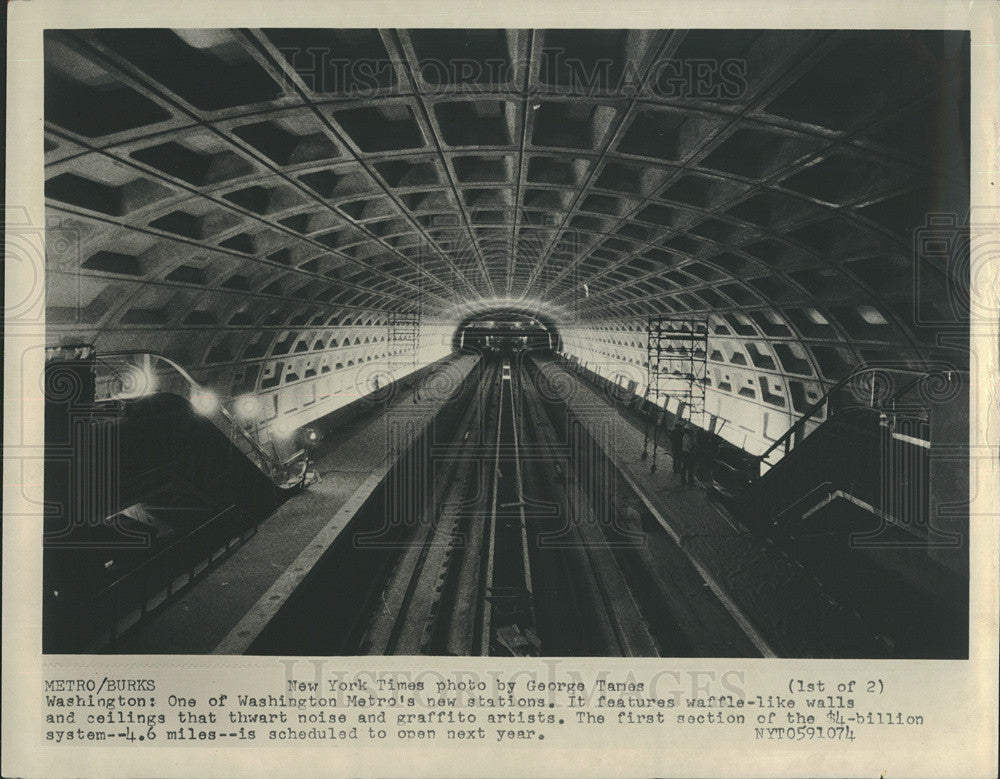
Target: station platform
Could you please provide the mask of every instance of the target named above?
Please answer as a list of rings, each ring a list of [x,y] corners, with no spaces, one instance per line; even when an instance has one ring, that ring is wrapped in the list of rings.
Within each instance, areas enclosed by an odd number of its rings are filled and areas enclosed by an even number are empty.
[[[847,657],[871,651],[872,635],[856,612],[838,603],[815,576],[765,540],[733,523],[721,510],[707,501],[704,485],[685,486],[674,471],[668,444],[658,452],[657,471],[651,472],[649,459],[642,458],[644,437],[641,416],[627,405],[612,402],[605,392],[553,360],[538,360],[539,367],[571,412],[597,441],[644,503],[646,509],[685,554],[734,619],[741,624],[762,655],[790,657]]]
[[[570,412],[602,448],[636,496],[646,538],[672,591],[670,607],[705,634],[697,641],[697,653],[708,656],[849,657],[892,656],[892,648],[857,609],[837,597],[819,577],[772,542],[743,528],[707,499],[704,485],[686,486],[673,470],[669,446],[659,450],[657,471],[651,472],[649,459],[643,458],[643,418],[636,409],[552,358],[536,359],[539,370]],[[330,425],[323,442],[311,456],[322,478],[284,503],[258,526],[256,534],[206,571],[176,597],[148,616],[137,630],[118,639],[116,653],[240,654],[245,653],[378,487],[403,453],[445,405],[449,392],[426,393],[414,404],[414,387],[400,388],[390,402],[372,406],[352,419]],[[464,381],[480,358],[469,354],[455,354],[436,364],[448,371],[452,383]],[[739,629],[717,630],[730,620]],[[737,633],[749,640],[732,640]],[[684,576],[681,568],[695,570]]]
[[[385,476],[405,447],[414,441],[448,400],[447,392],[421,393],[414,404],[415,386],[400,390],[389,402],[362,415],[340,429],[326,431],[323,445],[310,455],[321,479],[285,502],[259,525],[254,536],[204,573],[174,599],[144,620],[139,629],[121,637],[115,647],[117,653],[185,654],[240,653],[243,647],[239,626],[268,620],[280,604],[280,598],[271,598],[276,591],[291,592]],[[447,384],[462,382],[476,364],[477,356],[465,354],[449,356],[436,365],[447,374]],[[397,424],[402,417],[407,424]]]

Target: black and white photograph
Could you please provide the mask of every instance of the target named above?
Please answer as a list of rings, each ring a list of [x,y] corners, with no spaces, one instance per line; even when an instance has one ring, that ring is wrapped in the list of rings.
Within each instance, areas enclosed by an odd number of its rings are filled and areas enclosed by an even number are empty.
[[[579,777],[803,777],[996,779],[1000,654],[1000,100],[1000,6],[980,0],[641,2],[503,3],[289,0],[280,4],[226,0],[12,0],[8,3],[4,268],[2,775],[122,779]]]
[[[970,36],[967,30],[707,29],[131,28],[44,31],[45,286],[43,652],[56,654],[409,655],[528,657],[893,658],[962,659],[969,657],[969,428],[970,216]]]

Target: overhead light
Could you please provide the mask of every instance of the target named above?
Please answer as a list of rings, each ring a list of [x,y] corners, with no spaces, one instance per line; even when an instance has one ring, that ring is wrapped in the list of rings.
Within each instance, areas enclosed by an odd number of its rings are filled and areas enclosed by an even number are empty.
[[[259,417],[261,408],[259,399],[255,396],[251,395],[244,395],[237,400],[235,406],[236,412],[239,417],[244,420],[253,420]]]
[[[213,413],[218,406],[218,397],[212,390],[202,387],[192,388],[190,401],[195,411],[202,415],[207,416]]]
[[[124,398],[138,398],[150,395],[156,390],[156,376],[151,370],[141,366],[131,366],[122,381],[122,389],[117,397]]]
[[[272,423],[271,428],[272,434],[277,438],[282,439],[286,439],[290,437],[294,431],[295,428],[285,419],[279,418]]]

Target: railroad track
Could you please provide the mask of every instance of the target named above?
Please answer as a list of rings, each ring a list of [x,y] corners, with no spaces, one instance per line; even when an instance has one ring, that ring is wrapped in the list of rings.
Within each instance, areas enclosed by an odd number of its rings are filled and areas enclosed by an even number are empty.
[[[536,632],[524,502],[523,477],[519,452],[520,432],[514,383],[499,363],[486,371],[479,390],[460,423],[446,464],[435,477],[435,495],[440,495],[420,521],[389,578],[361,647],[368,654],[539,655],[540,647]]]
[[[693,654],[686,632],[672,615],[704,582],[675,585],[668,581],[673,572],[647,548],[648,538],[636,517],[623,516],[617,490],[623,482],[597,442],[572,423],[563,405],[546,398],[537,385],[537,366],[509,357],[489,363],[449,442],[437,454],[432,498],[391,567],[359,646],[361,653],[515,656],[679,656]]]
[[[414,532],[390,575],[360,650],[368,654],[447,654],[466,655],[473,654],[476,625],[481,621],[480,608],[468,596],[479,589],[481,562],[476,552],[483,544],[483,524],[476,510],[485,474],[477,465],[489,443],[483,440],[483,432],[490,429],[498,408],[499,366],[489,366],[484,372],[483,379],[467,408],[443,457],[436,459],[443,467],[435,468],[433,498],[427,510],[416,520]]]
[[[505,361],[502,369],[499,394],[500,411],[497,423],[493,481],[488,532],[487,564],[484,590],[482,595],[483,613],[480,654],[539,655],[540,647],[536,629],[534,599],[525,512],[525,498],[522,468],[521,435],[521,420],[518,414],[519,374],[513,371],[510,362]]]
[[[524,393],[524,414],[540,456],[535,470],[537,486],[547,485],[547,497],[561,508],[554,529],[550,520],[548,529],[537,528],[539,567],[549,558],[556,571],[564,571],[573,586],[567,595],[576,600],[577,625],[574,631],[576,647],[566,646],[577,654],[582,650],[601,656],[659,656],[660,649],[621,569],[614,546],[631,543],[639,546],[643,540],[639,534],[611,540],[607,532],[618,526],[612,494],[607,494],[613,483],[609,478],[591,479],[593,460],[598,455],[591,440],[580,437],[574,439],[569,428],[557,431],[534,385]],[[565,638],[550,634],[550,641],[565,645]],[[519,381],[527,374],[531,383],[530,371],[518,370]],[[566,602],[555,602],[549,612],[560,609]]]

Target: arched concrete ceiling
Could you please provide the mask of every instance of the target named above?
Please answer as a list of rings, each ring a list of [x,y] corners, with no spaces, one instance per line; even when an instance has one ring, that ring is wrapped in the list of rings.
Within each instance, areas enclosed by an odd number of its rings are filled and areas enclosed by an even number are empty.
[[[933,359],[944,349],[925,322],[957,321],[944,260],[914,267],[914,233],[932,212],[967,214],[967,35],[962,33],[789,31],[313,30],[150,30],[50,31],[45,38],[45,150],[48,235],[48,321],[51,342],[91,341],[101,348],[142,348],[172,354],[194,370],[212,361],[213,346],[226,341],[228,358],[239,363],[243,344],[266,356],[271,345],[333,327],[384,323],[386,312],[416,312],[452,325],[474,311],[512,304],[544,312],[562,327],[640,321],[650,314],[696,310],[764,342],[791,341],[815,363],[825,350],[919,362]]]

